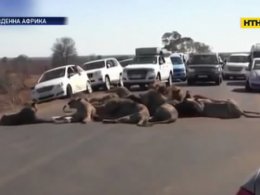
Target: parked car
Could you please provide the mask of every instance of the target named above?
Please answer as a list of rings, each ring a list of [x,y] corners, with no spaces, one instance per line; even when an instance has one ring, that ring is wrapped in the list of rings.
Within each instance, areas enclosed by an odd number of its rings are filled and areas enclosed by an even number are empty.
[[[37,82],[37,84],[32,89],[32,99],[38,102],[63,97],[70,97],[74,94],[79,92],[86,91],[90,93],[92,92],[92,89],[87,75],[83,69],[79,66],[75,65],[66,65],[60,67],[51,69],[47,71],[42,74]]]
[[[206,53],[202,54],[191,54],[188,61],[187,66],[187,81],[188,85],[192,85],[193,84],[197,81],[214,81],[219,86],[222,82],[222,69],[223,63],[221,59],[217,53]]]
[[[260,193],[260,169],[258,169],[246,182],[242,185],[236,195],[259,195]]]
[[[105,59],[97,60],[89,62],[83,64],[82,68],[86,71],[89,78],[90,79],[92,88],[99,89],[97,88],[103,87],[107,90],[111,89],[111,85],[118,85],[123,86],[122,75],[123,69],[121,65],[116,58],[107,58]]]
[[[245,87],[247,91],[250,91],[254,89],[260,89],[260,58],[254,58],[252,64],[251,69],[249,71],[248,76],[246,80],[246,84]]]
[[[255,43],[257,44],[252,45],[250,52],[250,57],[249,68],[250,70],[253,62],[254,57],[255,58],[260,58],[260,43]]]
[[[231,77],[239,77],[246,78],[247,74],[247,69],[249,65],[249,54],[243,53],[239,54],[234,54],[230,55],[230,56],[226,62],[223,69],[223,77],[224,79],[228,79]]]
[[[186,79],[186,66],[183,60],[183,56],[182,58],[179,54],[172,54],[170,57],[173,67],[173,80],[178,80],[185,81]]]
[[[169,57],[170,56],[169,52],[156,47],[152,47],[150,48],[137,48],[136,50],[135,57],[132,63],[126,66],[123,71],[123,83],[125,87],[129,88],[133,85],[138,85],[142,88],[146,87],[146,85],[152,83],[156,80],[161,80],[159,81],[165,82],[169,85],[173,84],[172,83],[172,75],[173,77],[172,65],[171,61]]]

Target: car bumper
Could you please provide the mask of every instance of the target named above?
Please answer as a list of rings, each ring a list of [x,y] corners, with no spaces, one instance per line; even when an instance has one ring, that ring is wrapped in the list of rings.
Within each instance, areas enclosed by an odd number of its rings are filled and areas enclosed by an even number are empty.
[[[189,73],[187,76],[188,79],[197,80],[199,80],[203,81],[204,80],[209,81],[213,81],[217,79],[221,76],[221,73],[219,72],[197,72],[193,73]]]
[[[185,79],[187,77],[186,73],[174,73],[173,76],[174,81],[176,79]]]
[[[124,85],[128,85],[143,84],[149,84],[154,83],[155,79],[152,79],[148,80],[123,80]]]
[[[249,83],[250,88],[253,89],[260,89],[260,80],[250,80]]]
[[[223,75],[228,76],[233,76],[242,77],[246,77],[247,76],[247,72],[242,71],[236,72],[238,71],[223,71]]]
[[[64,90],[53,90],[51,91],[43,92],[41,93],[37,92],[32,94],[32,99],[38,101],[38,102],[51,100],[54,99],[58,98],[63,97],[67,94],[66,93]]]

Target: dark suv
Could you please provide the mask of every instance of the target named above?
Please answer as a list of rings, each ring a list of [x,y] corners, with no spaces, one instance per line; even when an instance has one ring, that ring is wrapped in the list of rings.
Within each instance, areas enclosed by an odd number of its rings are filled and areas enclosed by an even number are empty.
[[[191,54],[188,61],[187,66],[187,79],[188,85],[192,85],[193,84],[197,81],[213,81],[218,85],[220,85],[222,81],[222,69],[223,63],[221,59],[217,53],[206,53],[204,54]]]

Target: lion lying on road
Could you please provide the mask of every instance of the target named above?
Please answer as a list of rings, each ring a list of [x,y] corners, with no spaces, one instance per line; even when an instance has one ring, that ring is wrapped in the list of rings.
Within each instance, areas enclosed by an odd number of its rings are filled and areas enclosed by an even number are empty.
[[[7,115],[3,115],[0,121],[0,125],[22,125],[27,124],[44,123],[50,123],[53,121],[50,119],[41,119],[36,116],[37,108],[37,106],[35,102],[31,103],[29,103],[24,106],[18,113]]]
[[[64,104],[63,111],[66,113],[70,113],[72,108],[76,110],[75,113],[68,115],[53,117],[53,121],[56,123],[74,123],[76,122],[87,123],[91,121],[92,121],[92,119],[96,117],[96,111],[95,107],[90,104],[86,98],[72,98],[65,106]]]

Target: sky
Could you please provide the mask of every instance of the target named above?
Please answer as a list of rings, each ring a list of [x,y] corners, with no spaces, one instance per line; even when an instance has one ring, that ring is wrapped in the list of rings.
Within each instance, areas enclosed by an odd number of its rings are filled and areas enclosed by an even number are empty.
[[[126,54],[134,54],[136,47],[147,47],[162,46],[161,41],[161,36],[166,32],[178,31],[183,36],[188,36],[197,41],[203,42],[211,46],[214,52],[224,52],[249,51],[252,44],[260,42],[260,29],[240,29],[240,17],[260,17],[260,0],[198,0],[194,1],[190,0],[87,0],[75,0],[71,1],[57,0],[0,0],[0,16],[61,16],[68,17],[68,24],[63,26],[0,26],[0,57],[15,57],[21,54],[24,54],[30,57],[40,57],[51,56],[52,52],[51,48],[57,38],[64,37],[72,37],[75,41],[78,55],[88,55],[92,54],[101,55]]]

